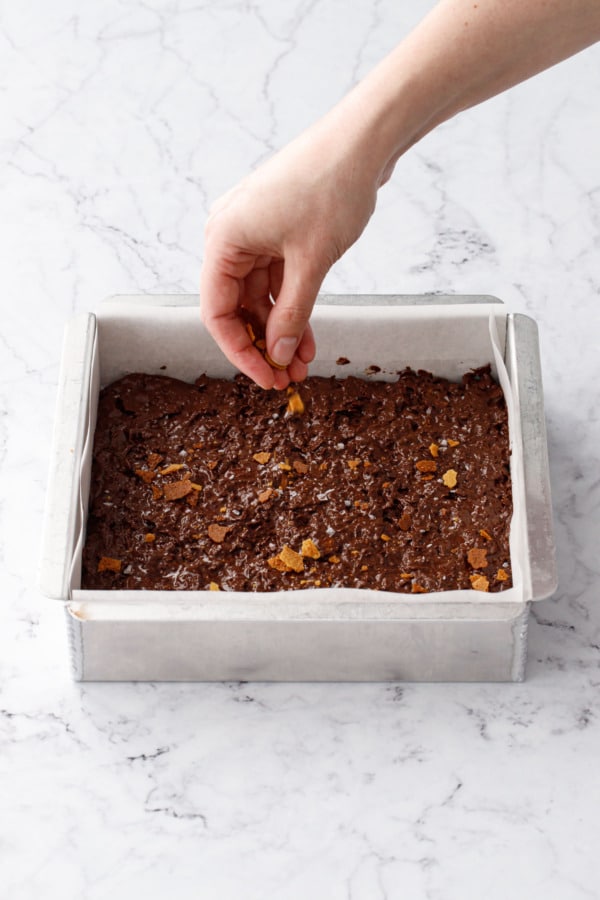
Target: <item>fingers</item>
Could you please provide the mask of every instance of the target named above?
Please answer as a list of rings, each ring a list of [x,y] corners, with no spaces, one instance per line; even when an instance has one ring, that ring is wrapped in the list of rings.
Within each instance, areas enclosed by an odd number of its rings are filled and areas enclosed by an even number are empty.
[[[308,324],[311,312],[324,276],[317,268],[304,265],[303,260],[292,257],[285,260],[282,284],[275,303],[270,313],[267,323],[266,337],[268,354],[277,365],[289,367],[295,362],[295,371],[290,371],[290,376],[295,381],[296,372],[305,371],[306,364],[314,358],[315,348],[314,336]]]
[[[303,381],[308,376],[308,364],[314,359],[316,350],[314,335],[310,323],[306,327],[305,331],[300,341],[295,355],[287,369],[290,381],[295,382]]]
[[[201,315],[207,328],[232,364],[265,389],[285,389],[291,381],[302,381],[308,375],[308,365],[315,356],[315,343],[313,331],[307,321],[314,299],[311,292],[304,292],[298,301],[304,303],[300,316],[293,319],[290,313],[290,305],[285,306],[283,318],[286,327],[292,320],[295,328],[305,328],[298,338],[293,338],[293,354],[285,370],[273,369],[253,345],[244,320],[240,315],[241,303],[252,312],[265,329],[271,328],[270,319],[280,303],[280,299],[273,305],[270,294],[273,290],[273,275],[268,261],[261,259],[262,267],[253,269],[243,278],[235,277],[220,270],[218,265],[205,261],[201,276]],[[281,286],[283,265],[280,261],[274,261],[276,287]],[[318,290],[319,278],[313,281],[314,290]],[[305,279],[302,284],[310,284],[310,279]],[[288,285],[293,282],[288,278]]]
[[[205,233],[205,258],[201,275],[201,312],[204,323],[226,356],[234,365],[264,388],[284,389],[290,382],[303,380],[308,375],[308,365],[315,355],[314,336],[308,322],[325,270],[318,269],[310,255],[298,248],[306,248],[306,233],[302,234],[290,250],[264,239],[257,239],[251,228],[243,225],[248,218],[239,196],[233,196],[209,221]],[[254,344],[246,325],[247,320],[266,337],[267,359],[277,365],[270,365]],[[239,221],[233,220],[230,206],[233,201],[237,204]]]
[[[266,324],[272,308],[272,304],[270,288],[270,276],[267,268],[253,270],[241,283],[240,303],[251,315],[251,319],[257,332],[264,336],[266,329]]]
[[[313,330],[309,322],[306,327],[297,350],[297,357],[305,364],[312,362],[316,353],[316,345]]]
[[[202,319],[207,328],[225,355],[233,365],[266,390],[275,386],[274,373],[261,354],[253,345],[243,320],[239,315],[240,299],[242,291],[242,280],[219,269],[219,259],[214,262],[206,262],[202,269],[200,294]]]

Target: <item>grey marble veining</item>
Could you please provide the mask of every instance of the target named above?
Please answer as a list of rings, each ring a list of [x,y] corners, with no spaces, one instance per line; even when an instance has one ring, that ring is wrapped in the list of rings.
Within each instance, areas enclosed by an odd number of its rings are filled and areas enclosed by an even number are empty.
[[[64,321],[112,293],[195,291],[202,254],[202,226],[211,201],[328,107],[433,5],[375,0],[349,6],[339,0],[187,2],[179,0],[29,3],[4,4],[0,12],[0,208],[2,292],[0,349],[0,883],[6,900],[153,898],[387,900],[480,900],[581,900],[598,897],[600,624],[599,587],[600,436],[598,382],[600,205],[599,46],[437,129],[401,160],[366,233],[332,271],[324,287],[330,291],[491,293],[538,320],[541,335],[560,579],[557,596],[536,606],[531,624],[528,681],[518,685],[75,685],[70,680],[61,610],[39,594],[36,572],[60,346]]]

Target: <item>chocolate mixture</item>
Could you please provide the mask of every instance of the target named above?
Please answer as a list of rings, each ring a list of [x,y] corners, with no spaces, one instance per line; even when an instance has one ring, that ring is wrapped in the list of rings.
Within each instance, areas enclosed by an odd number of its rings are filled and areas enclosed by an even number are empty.
[[[507,414],[502,392],[486,368],[465,374],[461,385],[407,368],[394,383],[369,380],[310,377],[289,394],[263,391],[241,375],[230,381],[200,377],[195,384],[144,374],[128,375],[101,391],[95,442],[82,586],[89,589],[136,589],[269,591],[323,587],[370,588],[407,593],[461,589],[500,591],[511,586],[508,534],[512,512]]]

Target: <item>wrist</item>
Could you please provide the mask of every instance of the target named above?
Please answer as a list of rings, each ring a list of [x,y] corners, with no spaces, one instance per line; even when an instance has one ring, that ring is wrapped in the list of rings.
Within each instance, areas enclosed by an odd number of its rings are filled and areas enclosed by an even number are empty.
[[[433,81],[431,71],[428,78],[412,62],[412,54],[401,45],[349,93],[336,108],[352,131],[359,158],[365,162],[377,189],[389,180],[398,159],[431,130],[452,115],[452,92]]]

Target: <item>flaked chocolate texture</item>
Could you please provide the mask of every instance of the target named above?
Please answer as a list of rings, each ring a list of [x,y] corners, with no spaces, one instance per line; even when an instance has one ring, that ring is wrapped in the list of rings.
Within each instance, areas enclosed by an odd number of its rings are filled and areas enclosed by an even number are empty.
[[[93,454],[92,480],[81,586],[90,589],[136,589],[272,591],[333,587],[367,588],[406,593],[460,589],[497,592],[512,586],[508,539],[512,509],[507,412],[502,392],[487,367],[465,374],[460,384],[407,369],[392,383],[364,379],[310,377],[296,388],[302,405],[284,392],[265,392],[240,375],[231,381],[200,377],[195,384],[144,374],[129,375],[101,391]]]

